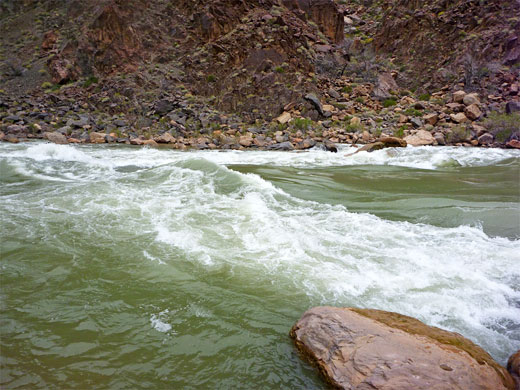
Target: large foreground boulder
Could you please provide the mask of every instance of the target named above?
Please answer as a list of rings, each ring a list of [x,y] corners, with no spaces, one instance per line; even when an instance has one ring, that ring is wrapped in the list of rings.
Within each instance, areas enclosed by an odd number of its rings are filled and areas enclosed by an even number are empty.
[[[291,330],[290,335],[294,340],[297,347],[306,358],[316,365],[329,383],[339,389],[431,390],[441,390],[463,389],[480,390],[514,390],[515,385],[511,376],[482,349],[459,334],[428,326],[413,318],[395,313],[368,309],[325,307],[316,307],[307,311]]]

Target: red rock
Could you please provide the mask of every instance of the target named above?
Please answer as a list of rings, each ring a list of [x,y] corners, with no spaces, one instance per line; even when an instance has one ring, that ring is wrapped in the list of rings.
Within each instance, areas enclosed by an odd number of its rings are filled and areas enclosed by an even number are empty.
[[[394,313],[376,310],[328,307],[316,307],[305,312],[299,321],[291,329],[290,334],[301,353],[319,368],[320,372],[330,384],[339,389],[406,390],[451,390],[455,389],[490,390],[514,390],[514,379],[481,348],[459,334],[428,326],[413,318]]]
[[[49,31],[44,34],[43,41],[41,47],[44,50],[48,50],[53,49],[58,39],[58,33],[52,30],[50,31]]]
[[[520,149],[520,141],[518,140],[510,140],[510,141],[506,143],[506,146],[510,148]]]

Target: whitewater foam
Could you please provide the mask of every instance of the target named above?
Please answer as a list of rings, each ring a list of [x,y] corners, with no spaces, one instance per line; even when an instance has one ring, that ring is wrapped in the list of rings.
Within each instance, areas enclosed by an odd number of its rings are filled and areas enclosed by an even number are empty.
[[[83,232],[91,240],[108,237],[124,246],[133,240],[146,243],[146,250],[139,250],[143,257],[161,266],[184,259],[205,269],[221,268],[244,278],[245,282],[273,286],[281,295],[304,291],[314,304],[353,305],[395,311],[417,317],[430,324],[458,331],[475,340],[496,356],[504,359],[505,352],[520,348],[520,341],[495,325],[510,321],[520,325],[520,291],[513,281],[520,280],[520,241],[488,236],[477,226],[461,226],[450,228],[385,220],[370,214],[349,212],[347,208],[303,200],[288,194],[257,175],[239,173],[226,168],[225,164],[243,164],[305,167],[372,164],[435,169],[455,161],[462,166],[483,166],[520,156],[517,151],[427,147],[384,150],[344,157],[354,149],[342,148],[338,154],[316,151],[296,153],[241,151],[178,152],[150,149],[80,147],[64,145],[37,144],[29,146],[0,146],[0,157],[12,164],[23,164],[25,175],[41,174],[42,164],[47,164],[49,177],[63,178],[63,170],[74,178],[83,178],[71,187],[60,188],[47,197],[45,208],[29,199],[10,200],[10,210],[40,209],[50,219],[56,215],[75,215],[67,223],[68,228]],[[164,312],[150,316],[152,327],[161,332],[171,331]],[[137,166],[144,169],[119,171],[113,167]],[[45,230],[45,220],[39,216],[42,226],[32,228]]]

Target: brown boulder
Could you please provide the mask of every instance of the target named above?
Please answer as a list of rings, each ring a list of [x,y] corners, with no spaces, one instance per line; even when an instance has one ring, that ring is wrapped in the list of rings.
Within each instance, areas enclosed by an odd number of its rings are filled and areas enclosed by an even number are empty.
[[[19,139],[13,134],[8,134],[3,137],[3,139],[4,141],[12,143],[19,143]]]
[[[467,106],[464,111],[467,118],[468,118],[471,120],[477,120],[482,115],[482,111],[480,109],[477,104],[472,104],[468,106]]]
[[[150,146],[154,147],[158,146],[157,141],[156,143],[153,139],[149,139],[144,141],[143,142],[142,144],[146,146]]]
[[[95,132],[91,132],[89,136],[90,143],[97,144],[105,143],[106,138],[106,134],[105,133]]]
[[[51,142],[58,144],[67,144],[68,142],[66,136],[58,132],[45,132],[43,137]]]
[[[386,147],[405,147],[407,146],[407,142],[403,139],[395,137],[382,137],[377,140],[378,142],[382,142],[385,146]]]
[[[520,149],[520,141],[514,139],[507,142],[506,146],[510,148]]]
[[[316,307],[307,311],[291,330],[290,334],[301,353],[317,366],[328,382],[339,389],[431,390],[471,389],[476,390],[514,390],[514,381],[504,368],[499,365],[481,348],[459,334],[428,326],[416,319],[395,313],[366,309],[326,307]]]
[[[155,138],[155,141],[158,143],[175,143],[176,140],[170,133],[166,132],[161,135]]]
[[[433,137],[431,133],[425,130],[419,130],[414,134],[410,135],[404,138],[404,139],[409,145],[416,146],[433,145],[435,142],[435,138]]]

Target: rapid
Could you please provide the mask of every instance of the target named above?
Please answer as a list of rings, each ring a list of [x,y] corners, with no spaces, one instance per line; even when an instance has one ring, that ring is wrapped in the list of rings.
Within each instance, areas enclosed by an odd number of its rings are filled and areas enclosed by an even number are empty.
[[[313,369],[301,361],[288,336],[289,329],[307,308],[317,305],[369,307],[402,313],[439,327],[461,333],[483,347],[502,365],[520,346],[520,152],[512,150],[446,147],[387,149],[350,155],[355,149],[343,146],[337,154],[316,150],[301,152],[232,151],[179,151],[106,145],[59,145],[39,142],[18,144],[0,144],[0,352],[2,388],[120,388],[181,389],[275,388],[298,389],[324,388]]]

